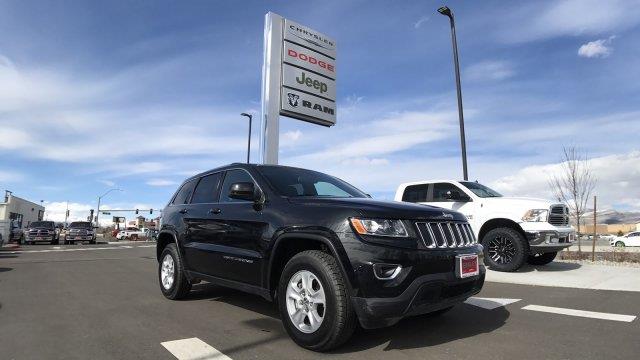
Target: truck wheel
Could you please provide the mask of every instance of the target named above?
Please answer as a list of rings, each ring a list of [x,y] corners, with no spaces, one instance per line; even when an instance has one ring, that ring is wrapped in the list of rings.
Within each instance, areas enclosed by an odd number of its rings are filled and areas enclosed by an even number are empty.
[[[557,255],[557,252],[550,252],[546,253],[529,255],[527,262],[532,265],[545,265],[550,263],[554,260]]]
[[[191,285],[187,279],[183,264],[178,252],[176,245],[172,243],[168,245],[164,248],[160,258],[158,269],[158,275],[161,291],[166,298],[173,300],[177,300],[185,298],[191,289]]]
[[[484,252],[485,264],[493,270],[508,272],[517,270],[524,264],[528,257],[528,247],[523,236],[516,230],[509,228],[497,228],[489,231],[482,240],[482,244],[484,248]]]
[[[278,290],[278,303],[282,321],[286,330],[292,339],[299,345],[305,348],[316,351],[327,351],[337,347],[345,342],[351,337],[356,325],[356,317],[349,298],[346,282],[334,257],[321,251],[315,250],[310,250],[299,253],[289,260],[284,269],[280,278]]]

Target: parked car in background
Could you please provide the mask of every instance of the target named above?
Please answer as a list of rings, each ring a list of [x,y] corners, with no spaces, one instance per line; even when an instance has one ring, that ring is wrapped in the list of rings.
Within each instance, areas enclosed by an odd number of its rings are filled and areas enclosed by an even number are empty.
[[[640,246],[640,231],[635,231],[637,232],[632,232],[620,237],[616,237],[610,240],[610,245],[617,247],[636,246]]]
[[[145,236],[145,231],[134,228],[132,229],[127,228],[129,229],[123,230],[122,230],[116,235],[116,239],[119,240],[137,240]]]
[[[87,241],[91,244],[96,244],[96,236],[95,231],[91,222],[73,222],[69,224],[67,233],[65,239],[65,244],[75,244],[75,243]]]
[[[476,236],[484,248],[484,262],[492,269],[500,271],[515,271],[527,262],[536,265],[543,265],[552,262],[560,250],[571,246],[576,238],[575,231],[569,224],[569,210],[566,205],[542,199],[506,197],[484,185],[475,182],[447,180],[430,180],[401,184],[396,191],[395,200],[430,205],[461,212],[466,216]],[[446,226],[440,226],[430,229],[436,234],[448,231]]]
[[[145,231],[145,235],[149,240],[153,240],[153,241],[157,240],[158,233],[159,231],[155,229],[146,229]]]
[[[404,317],[428,313],[436,317],[480,291],[484,283],[485,269],[481,263],[482,247],[478,245],[464,216],[457,212],[428,206],[373,200],[368,195],[340,179],[311,170],[271,165],[233,164],[194,176],[183,183],[162,213],[162,226],[157,244],[158,282],[163,295],[171,300],[186,297],[192,285],[202,280],[259,295],[269,300],[277,298],[281,319],[288,334],[300,346],[317,351],[327,351],[347,341],[358,323],[368,329],[394,325]],[[431,224],[446,224],[449,231],[446,236],[447,246],[443,246],[439,234],[432,237],[426,228]]]
[[[51,244],[58,244],[59,238],[53,221],[35,221],[30,223],[24,236],[25,242],[27,244],[32,244],[38,242],[48,242]]]

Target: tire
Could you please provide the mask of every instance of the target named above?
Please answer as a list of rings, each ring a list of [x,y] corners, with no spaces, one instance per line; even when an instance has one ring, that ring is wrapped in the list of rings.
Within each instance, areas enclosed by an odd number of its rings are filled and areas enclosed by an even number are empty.
[[[485,265],[489,266],[492,270],[507,272],[515,271],[525,264],[528,257],[529,249],[525,239],[519,232],[511,228],[498,228],[490,230],[483,238],[482,243],[484,250]]]
[[[625,247],[625,243],[621,241],[617,241],[615,244],[616,247]]]
[[[158,266],[158,278],[161,291],[166,298],[173,300],[177,300],[185,298],[189,293],[191,289],[191,285],[187,279],[182,260],[175,243],[169,244],[163,249]],[[170,281],[163,277],[163,268],[165,265],[165,261],[167,258],[171,258],[171,265],[173,268],[168,275]]]
[[[551,263],[555,258],[557,256],[557,252],[549,252],[547,253],[537,254],[533,255],[529,255],[527,262],[532,265],[545,265]]]
[[[286,265],[281,275],[278,288],[278,304],[280,313],[285,329],[293,340],[300,346],[315,351],[327,351],[338,347],[350,338],[356,326],[357,319],[351,304],[346,281],[335,258],[329,254],[316,250],[310,250],[299,253],[290,259]],[[319,325],[312,325],[310,316],[315,314],[321,317]],[[319,300],[319,292],[323,290],[325,303],[320,306],[319,301],[313,304],[314,299]],[[303,296],[302,301],[312,301],[303,305],[293,300],[292,296]],[[300,325],[296,325],[292,319],[295,314],[300,314]],[[302,278],[307,275],[307,286],[303,285]],[[315,291],[315,297],[307,295],[307,288],[311,293]],[[299,282],[291,283],[300,277]]]

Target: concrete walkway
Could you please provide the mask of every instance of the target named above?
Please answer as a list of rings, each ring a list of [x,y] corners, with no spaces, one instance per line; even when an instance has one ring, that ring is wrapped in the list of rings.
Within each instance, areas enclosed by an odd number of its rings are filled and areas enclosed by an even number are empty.
[[[617,266],[596,265],[561,262],[554,262],[545,266],[525,266],[517,272],[511,273],[487,270],[486,281],[492,282],[555,287],[560,287],[605,290],[632,291],[640,292],[640,268]]]

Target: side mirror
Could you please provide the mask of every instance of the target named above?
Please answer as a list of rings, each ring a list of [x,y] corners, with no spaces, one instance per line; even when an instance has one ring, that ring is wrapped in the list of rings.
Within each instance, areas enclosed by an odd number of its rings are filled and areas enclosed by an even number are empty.
[[[257,198],[254,185],[252,182],[240,182],[232,184],[230,188],[229,197],[233,199],[251,201],[255,201]]]

